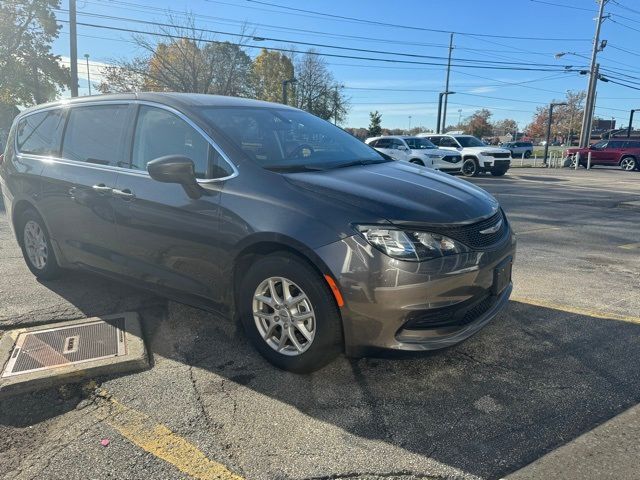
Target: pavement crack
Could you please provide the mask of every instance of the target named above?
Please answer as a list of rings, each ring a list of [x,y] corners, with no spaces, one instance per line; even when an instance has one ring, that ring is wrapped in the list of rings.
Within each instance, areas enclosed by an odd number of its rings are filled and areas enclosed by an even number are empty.
[[[205,420],[205,423],[210,431],[212,427],[212,422],[207,411],[203,400],[200,392],[197,386],[193,371],[194,366],[189,364],[188,369],[188,373],[192,388],[194,392],[196,402]]]

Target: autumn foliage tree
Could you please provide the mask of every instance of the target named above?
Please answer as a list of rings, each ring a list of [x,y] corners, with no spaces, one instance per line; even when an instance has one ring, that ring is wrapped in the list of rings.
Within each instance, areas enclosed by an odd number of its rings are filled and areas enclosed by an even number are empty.
[[[481,138],[492,134],[493,130],[490,120],[492,113],[487,109],[482,109],[477,111],[465,120],[465,132],[476,137]]]
[[[553,103],[567,103],[567,105],[554,107],[551,129],[551,134],[554,138],[560,136],[564,138],[570,135],[574,136],[580,131],[583,113],[582,104],[586,96],[585,91],[568,91],[565,98],[561,100],[553,100]],[[537,108],[532,121],[527,127],[527,132],[530,137],[537,138],[542,138],[546,136],[549,112],[549,105],[544,105]]]
[[[267,101],[274,102],[282,102],[282,81],[294,79],[294,66],[290,59],[285,55],[279,52],[262,49],[260,53],[253,61],[252,72],[256,98]]]

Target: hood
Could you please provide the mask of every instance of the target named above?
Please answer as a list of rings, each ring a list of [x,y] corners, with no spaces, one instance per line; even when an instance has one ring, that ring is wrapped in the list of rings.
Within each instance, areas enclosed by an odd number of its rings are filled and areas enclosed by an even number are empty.
[[[373,218],[383,218],[397,225],[423,226],[449,224],[470,223],[494,214],[499,208],[498,202],[488,193],[466,181],[424,167],[403,162],[389,162],[375,165],[347,167],[329,170],[325,172],[309,172],[284,174],[287,181],[304,189],[358,209],[358,217],[362,216],[363,211],[370,212]]]
[[[488,146],[480,146],[476,147],[464,147],[463,150],[468,151],[479,152],[502,153],[511,153],[511,151],[507,149]]]

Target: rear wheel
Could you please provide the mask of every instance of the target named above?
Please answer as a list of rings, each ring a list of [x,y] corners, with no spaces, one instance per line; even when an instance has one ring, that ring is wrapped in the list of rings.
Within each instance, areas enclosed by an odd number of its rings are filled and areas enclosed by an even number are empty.
[[[20,244],[24,258],[28,267],[35,276],[40,279],[48,280],[56,278],[61,275],[61,269],[58,265],[50,240],[49,234],[40,215],[34,209],[29,209],[22,213],[18,221],[17,230],[20,237]]]
[[[478,163],[476,159],[469,158],[464,161],[462,168],[462,173],[464,176],[473,177],[477,176],[479,172],[479,167]]]
[[[630,171],[635,170],[638,166],[637,162],[635,158],[636,157],[628,156],[623,158],[622,158],[619,165],[622,169],[626,171]]]
[[[525,159],[526,157],[527,159],[531,157],[532,153],[531,151],[527,150],[524,155]]]
[[[323,278],[305,262],[290,254],[282,253],[264,257],[253,264],[240,283],[238,295],[238,309],[243,326],[250,340],[263,357],[279,368],[299,373],[304,373],[319,369],[335,358],[342,349],[342,332],[340,316],[332,293]]]

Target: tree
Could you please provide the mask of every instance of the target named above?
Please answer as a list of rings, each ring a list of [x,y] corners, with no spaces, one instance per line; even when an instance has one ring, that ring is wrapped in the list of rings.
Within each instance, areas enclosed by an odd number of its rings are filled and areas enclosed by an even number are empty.
[[[581,124],[583,113],[582,103],[587,95],[584,91],[567,91],[566,98],[560,101],[555,99],[551,102],[556,103],[566,102],[567,106],[560,106],[554,107],[551,131],[552,137],[562,136],[564,139],[569,135],[574,136],[580,132]],[[542,138],[546,137],[549,111],[549,104],[537,107],[532,121],[527,127],[527,132],[530,137],[537,138]]]
[[[240,45],[215,41],[214,37],[203,30],[196,27],[194,20],[191,16],[181,23],[170,16],[167,25],[157,28],[162,38],[173,38],[168,42],[158,41],[158,36],[150,35],[133,35],[133,41],[144,54],[132,60],[115,60],[113,66],[105,68],[102,72],[104,79],[98,87],[101,92],[135,91],[142,89],[156,91],[170,91],[241,96],[252,96],[251,71],[252,61],[242,48],[244,29],[241,38]]]
[[[491,112],[485,108],[477,111],[465,120],[466,125],[465,129],[469,134],[480,138],[491,135],[493,130],[492,126],[490,123]]]
[[[279,52],[262,49],[260,53],[253,61],[252,72],[256,98],[267,101],[274,102],[282,102],[282,81],[294,79],[294,69],[293,64],[287,56]]]
[[[497,136],[505,135],[509,134],[514,135],[517,131],[517,122],[512,119],[503,119],[493,123],[493,134]]]
[[[333,119],[337,123],[344,120],[348,111],[348,102],[343,93],[344,87],[336,83],[323,58],[317,55],[314,50],[308,50],[303,56],[298,59],[294,57],[294,63],[297,80],[294,91],[295,105],[299,108],[303,109],[326,120]]]
[[[370,112],[369,136],[377,136],[381,135],[382,131],[381,123],[382,115],[377,111],[373,111],[375,112]]]
[[[7,131],[17,106],[26,106],[52,100],[61,89],[70,85],[70,75],[68,69],[62,66],[60,57],[51,53],[51,44],[58,35],[59,28],[52,10],[59,7],[59,0],[4,0],[0,6],[0,131]]]

